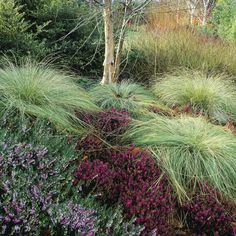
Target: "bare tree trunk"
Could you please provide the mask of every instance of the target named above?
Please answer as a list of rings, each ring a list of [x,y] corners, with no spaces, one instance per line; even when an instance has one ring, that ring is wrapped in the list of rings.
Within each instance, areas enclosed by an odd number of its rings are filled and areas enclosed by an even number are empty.
[[[114,78],[117,80],[119,76],[120,72],[120,67],[121,57],[124,41],[126,27],[128,23],[127,19],[126,18],[127,13],[127,9],[129,5],[127,1],[126,2],[126,6],[125,4],[123,19],[119,36],[118,44],[117,46],[115,60],[115,71]]]
[[[207,21],[208,9],[209,9],[210,1],[211,0],[204,0],[202,1],[203,3],[203,11],[202,22],[202,26],[205,26]]]
[[[114,35],[113,31],[112,12],[111,8],[112,6],[112,1],[110,0],[103,0],[104,7],[103,10],[104,23],[105,39],[105,56],[103,66],[104,66],[103,77],[101,83],[102,85],[106,84],[113,83],[115,82],[114,75],[115,71],[114,58]]]
[[[198,0],[187,0],[187,5],[190,17],[190,25],[193,25],[194,24],[194,20],[193,22],[195,15],[196,17],[196,10],[198,2]]]

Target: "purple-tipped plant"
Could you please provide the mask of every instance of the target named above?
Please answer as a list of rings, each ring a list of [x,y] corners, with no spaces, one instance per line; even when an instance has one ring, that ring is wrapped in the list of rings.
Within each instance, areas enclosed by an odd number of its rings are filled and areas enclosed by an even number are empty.
[[[75,174],[75,184],[81,183],[85,190],[95,191],[99,199],[110,204],[117,202],[119,202],[123,205],[125,214],[127,218],[136,217],[136,224],[144,225],[145,229],[142,233],[142,235],[149,235],[154,232],[161,235],[170,235],[171,231],[171,226],[169,221],[173,208],[173,199],[171,189],[166,179],[162,173],[148,153],[144,152],[137,148],[133,147],[129,149],[125,148],[117,150],[108,150],[105,155],[101,155],[99,160],[86,160],[81,162]]]
[[[97,219],[97,213],[93,210],[87,209],[78,204],[74,204],[73,202],[67,202],[69,203],[59,205],[55,205],[49,212],[51,219],[54,224],[58,224],[62,226],[66,229],[70,231],[74,231],[79,233],[85,236],[86,235],[95,236],[96,231],[97,231],[96,227]]]
[[[129,112],[123,109],[121,110],[113,108],[94,114],[78,114],[79,117],[87,123],[91,125],[91,127],[95,128],[95,131],[105,140],[112,142],[116,142],[118,141],[120,136],[124,133],[129,124],[131,120],[131,118]]]
[[[189,228],[197,235],[206,235],[213,236],[217,235],[222,236],[231,236],[235,235],[231,224],[235,220],[235,216],[233,211],[234,209],[233,205],[226,200],[222,198],[218,192],[210,187],[208,184],[203,184],[200,186],[201,190],[194,193],[192,197],[192,201],[186,202],[182,207],[183,211],[186,216],[186,221]]]
[[[0,232],[2,231],[4,235],[10,235],[14,234],[25,235],[30,234],[34,235],[39,234],[43,235],[45,230],[50,230],[55,233],[57,229],[67,227],[67,231],[74,232],[83,232],[84,236],[93,231],[96,218],[92,217],[93,211],[87,210],[77,205],[67,204],[67,207],[60,209],[56,209],[61,211],[63,217],[55,225],[51,220],[50,211],[55,204],[68,202],[70,196],[68,192],[72,183],[71,178],[73,165],[69,156],[65,156],[60,153],[52,154],[44,147],[34,147],[34,145],[21,143],[16,144],[9,141],[0,145],[1,152],[0,163],[0,203]],[[70,219],[68,224],[65,222]]]

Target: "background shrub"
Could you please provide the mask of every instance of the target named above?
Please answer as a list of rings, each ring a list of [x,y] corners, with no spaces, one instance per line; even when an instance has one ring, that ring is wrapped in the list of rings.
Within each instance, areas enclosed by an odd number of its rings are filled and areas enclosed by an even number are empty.
[[[38,1],[18,0],[8,0],[1,3],[0,12],[0,37],[1,41],[0,46],[0,51],[5,54],[19,61],[24,57],[30,57],[34,59],[41,60],[47,57],[52,58],[54,62],[62,67],[70,68],[79,74],[90,75],[102,74],[103,50],[104,46],[102,32],[102,13],[97,9],[93,8],[89,8],[88,4],[84,4],[80,1],[72,0],[65,2],[61,0],[57,1],[48,1],[42,0]]]
[[[73,0],[68,2],[60,1],[45,2],[42,7],[38,7],[36,12],[33,13],[35,23],[38,27],[46,25],[38,35],[38,40],[45,42],[45,54],[44,56],[57,54],[59,64],[71,68],[79,74],[88,75],[93,75],[102,74],[103,49],[104,45],[103,40],[103,36],[101,12],[94,8],[87,7],[89,6],[78,1]]]
[[[235,18],[236,10],[236,5],[235,1],[231,0],[224,0],[217,2],[216,6],[213,10],[213,13],[211,19],[211,23],[213,24],[213,28],[219,36],[223,38],[231,41],[235,41],[236,39],[236,16]]]
[[[44,49],[43,42],[38,42],[35,36],[31,31],[30,33],[31,22],[25,21],[25,14],[22,10],[23,6],[16,4],[14,0],[8,0],[4,1],[1,1],[0,6],[0,53],[3,53],[7,55],[14,56],[18,59],[25,56],[34,55],[36,58],[36,55],[42,53],[40,51]]]
[[[236,167],[235,162],[236,140],[234,135],[229,131],[222,127],[212,125],[202,118],[181,117],[173,119],[158,116],[154,116],[153,119],[146,121],[138,121],[131,123],[131,128],[128,130],[125,138],[129,141],[138,145],[150,146],[160,166],[165,172],[169,178],[180,200],[186,197],[187,192],[191,192],[197,185],[198,181],[206,181],[215,188],[222,194],[229,197],[233,200],[235,195],[235,184],[236,178],[235,171]]]

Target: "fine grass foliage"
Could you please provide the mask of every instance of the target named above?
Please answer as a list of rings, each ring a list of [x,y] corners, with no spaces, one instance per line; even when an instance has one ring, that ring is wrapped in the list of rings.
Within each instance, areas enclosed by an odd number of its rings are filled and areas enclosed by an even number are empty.
[[[78,132],[82,132],[84,124],[79,120],[78,120],[74,114],[76,110],[85,111],[94,111],[98,109],[90,100],[88,96],[84,90],[78,86],[71,76],[66,75],[61,72],[51,68],[47,65],[42,64],[26,63],[25,65],[17,66],[10,64],[2,69],[0,69],[0,111],[1,117],[19,116],[20,119],[24,120],[28,117],[39,118],[45,119],[51,122],[59,128]]]
[[[231,80],[223,75],[211,75],[207,76],[206,74],[200,72],[185,70],[180,70],[176,75],[172,74],[166,75],[154,85],[153,90],[155,94],[159,97],[159,99],[169,106],[171,107],[175,106],[180,107],[189,106],[190,110],[196,114],[198,113],[203,114],[210,118],[211,120],[220,122],[225,123],[231,120],[235,120],[236,116],[236,91],[235,86]]]
[[[207,72],[217,72],[221,73],[223,72],[232,75],[236,75],[236,48],[235,44],[223,41],[206,35],[207,34],[200,33],[195,30],[183,27],[178,27],[180,28],[165,30],[149,30],[144,28],[140,28],[136,31],[131,31],[127,36],[125,44],[126,52],[128,59],[124,69],[124,73],[136,80],[141,81],[147,81],[156,75],[172,71],[174,68],[181,67],[185,67],[189,69],[200,70]]]
[[[236,138],[233,134],[222,127],[213,125],[209,123],[204,119],[199,117],[196,118],[183,116],[179,118],[166,118],[158,116],[153,116],[153,118],[147,121],[134,121],[130,128],[125,135],[125,140],[137,144],[135,145],[149,146],[161,168],[166,172],[180,201],[184,200],[195,188],[202,181],[207,182],[213,187],[220,191],[220,193],[234,200],[236,195]]]
[[[93,101],[102,108],[107,108],[126,109],[130,111],[135,111],[144,109],[149,107],[155,104],[155,98],[153,94],[141,85],[136,84],[129,81],[121,81],[120,83],[104,85],[104,86],[99,85],[93,88],[90,93]]]

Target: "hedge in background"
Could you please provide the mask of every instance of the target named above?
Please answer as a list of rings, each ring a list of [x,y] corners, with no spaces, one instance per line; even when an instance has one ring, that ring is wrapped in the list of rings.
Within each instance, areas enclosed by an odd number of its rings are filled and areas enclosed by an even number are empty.
[[[70,68],[80,74],[87,75],[96,75],[102,73],[103,52],[104,45],[102,32],[102,14],[97,8],[90,9],[88,5],[76,0],[65,1],[61,0],[57,1],[50,1],[42,0],[38,1],[18,0],[6,0],[1,3],[0,10],[0,44],[0,51],[5,54],[19,61],[24,57],[30,57],[34,59],[41,60],[46,57],[51,59],[62,67]]]

